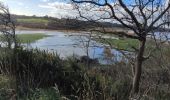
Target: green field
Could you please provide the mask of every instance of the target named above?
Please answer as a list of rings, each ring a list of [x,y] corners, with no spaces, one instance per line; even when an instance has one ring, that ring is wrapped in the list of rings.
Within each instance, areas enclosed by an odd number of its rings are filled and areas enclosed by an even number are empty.
[[[133,50],[132,47],[137,47],[139,43],[139,41],[134,39],[122,38],[118,39],[94,39],[97,41],[101,43],[108,44],[110,44],[116,48],[122,50],[126,50],[130,51]]]
[[[24,43],[31,43],[36,41],[45,37],[48,37],[48,35],[40,33],[36,33],[38,34],[21,34],[17,35],[17,37],[19,41],[19,42]]]
[[[40,33],[36,33],[34,34],[20,34],[16,35],[18,42],[23,43],[31,43],[43,38],[50,36],[45,34]],[[0,41],[6,41],[5,37],[2,35],[0,35]]]
[[[16,20],[19,22],[32,23],[48,23],[49,21],[49,20],[42,18],[20,18]]]

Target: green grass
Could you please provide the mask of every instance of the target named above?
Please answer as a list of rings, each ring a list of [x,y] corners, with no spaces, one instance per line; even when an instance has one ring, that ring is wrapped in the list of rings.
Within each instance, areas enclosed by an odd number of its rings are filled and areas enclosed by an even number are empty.
[[[29,93],[27,95],[23,97],[19,97],[18,100],[61,100],[60,95],[58,88],[54,87],[50,87],[48,88],[43,88],[32,90],[30,89]],[[10,100],[8,99],[13,97],[11,96],[14,96],[16,92],[14,89],[16,88],[15,85],[15,80],[8,75],[4,75],[0,74],[0,100]],[[13,89],[13,93],[12,91]]]
[[[27,96],[21,97],[19,97],[19,100],[61,100],[60,93],[58,93],[58,91],[51,87],[52,88],[46,88],[42,89],[42,88],[30,91],[30,92]]]
[[[8,77],[10,76],[0,74],[0,89],[5,88],[3,89],[8,89],[12,88],[11,85],[13,84],[15,87],[14,83],[15,84],[14,78],[13,80],[12,77]]]
[[[50,36],[45,34],[40,33],[36,33],[34,34],[17,34],[16,36],[19,43],[31,43],[43,38]],[[5,42],[3,41],[7,41],[7,38],[4,37],[6,36],[0,35],[0,41]]]
[[[21,34],[17,35],[17,37],[20,43],[31,43],[36,41],[45,37],[48,37],[48,35],[39,33],[35,34]]]
[[[16,84],[14,83],[16,83],[15,79],[10,76],[11,75],[6,75],[0,74],[0,100],[9,100],[9,98],[10,98],[14,95],[14,91]]]
[[[32,23],[48,23],[49,21],[49,20],[42,18],[21,18],[16,20],[19,22]]]
[[[137,47],[139,43],[139,41],[134,39],[122,38],[118,39],[104,39],[106,40],[102,39],[94,39],[97,41],[101,43],[108,44],[108,43],[114,46],[115,48],[123,50],[127,50],[128,51],[133,50],[132,47]]]

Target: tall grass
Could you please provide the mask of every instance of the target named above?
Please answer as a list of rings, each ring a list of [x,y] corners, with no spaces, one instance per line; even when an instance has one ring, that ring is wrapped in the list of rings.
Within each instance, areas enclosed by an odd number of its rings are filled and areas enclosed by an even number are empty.
[[[50,53],[46,51],[40,51],[36,49],[30,50],[25,50],[21,48],[17,48],[16,50],[10,50],[5,48],[1,48],[0,61],[0,70],[1,74],[0,79],[3,79],[0,82],[0,99],[6,98],[10,98],[14,97],[18,99],[25,100],[59,100],[63,98],[68,98],[72,100],[128,100],[130,96],[132,83],[132,78],[133,78],[131,65],[128,63],[120,62],[113,65],[97,65],[89,69],[86,68],[87,66],[81,63],[78,63],[75,58],[69,58],[64,60],[59,57],[56,53]],[[170,93],[170,81],[169,64],[170,57],[169,53],[170,49],[167,48],[162,51],[158,51],[154,52],[154,56],[145,62],[143,67],[142,80],[140,86],[140,92],[137,98],[143,100],[168,100]]]
[[[99,79],[94,75],[87,73],[86,67],[82,65],[77,63],[73,59],[61,60],[57,54],[53,53],[49,53],[45,51],[33,50],[23,50],[22,48],[18,48],[18,49],[12,52],[7,50],[4,50],[4,55],[1,56],[2,60],[1,61],[2,65],[1,66],[1,73],[4,73],[10,76],[15,76],[17,97],[18,96],[23,98],[29,96],[28,94],[30,94],[30,90],[33,91],[37,90],[35,89],[48,88],[54,87],[57,85],[59,90],[62,95],[68,98],[75,99],[84,99],[82,100],[91,99],[96,99],[100,100],[100,98],[104,98],[105,90],[102,85],[100,79]]]

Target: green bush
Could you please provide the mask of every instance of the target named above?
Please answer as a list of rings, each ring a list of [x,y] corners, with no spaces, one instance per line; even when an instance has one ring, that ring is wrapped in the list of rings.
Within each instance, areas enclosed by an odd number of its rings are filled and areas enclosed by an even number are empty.
[[[9,54],[9,56],[3,56],[1,61],[3,66],[4,70],[0,71],[4,73],[9,72],[11,72],[8,74],[15,76],[16,78],[16,85],[18,90],[17,91],[19,96],[26,96],[30,93],[30,89],[34,91],[37,89],[44,88],[49,88],[53,87],[57,85],[60,92],[63,95],[74,100],[79,99],[94,99],[102,100],[104,93],[104,89],[103,91],[101,84],[103,82],[94,75],[90,75],[86,69],[85,66],[78,63],[76,63],[75,59],[73,59],[61,60],[57,54],[44,51],[35,50],[25,50],[21,48],[18,49]],[[7,50],[3,51],[8,55],[8,54]]]
[[[129,63],[122,62],[116,63],[113,65],[95,65],[95,67],[89,68],[85,65],[76,61],[76,58],[60,59],[58,55],[54,53],[50,53],[46,51],[40,51],[36,49],[32,50],[24,50],[23,48],[19,48],[15,50],[10,50],[5,48],[1,48],[0,61],[0,80],[0,100],[5,100],[12,97],[15,97],[15,93],[20,100],[56,100],[64,98],[68,98],[72,100],[128,100],[130,96],[133,76],[132,73],[132,68]],[[170,92],[169,89],[169,84],[170,80],[169,75],[169,60],[170,60],[167,48],[164,52],[164,63],[161,62],[162,59],[160,59],[162,55],[156,53],[154,57],[148,60],[144,63],[142,76],[141,79],[139,96],[141,100],[148,100],[152,99],[157,100],[168,100]],[[17,86],[12,88],[10,85]],[[57,86],[57,88],[53,88]]]

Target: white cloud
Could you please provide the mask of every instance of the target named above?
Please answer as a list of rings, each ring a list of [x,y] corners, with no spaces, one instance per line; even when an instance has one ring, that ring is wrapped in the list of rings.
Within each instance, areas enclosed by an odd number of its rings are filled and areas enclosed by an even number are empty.
[[[49,2],[51,0],[40,0],[43,2]]]
[[[52,2],[54,3],[50,2],[52,3],[42,4],[41,4],[37,6],[41,8],[48,9],[49,10],[49,14],[47,15],[60,18],[63,17],[76,17],[77,16],[77,12],[74,10],[72,5],[70,4],[65,3],[61,2]]]
[[[50,13],[49,12],[50,16],[57,17],[73,17],[71,18],[79,17],[78,11],[77,11],[73,5],[68,3],[62,2],[50,2],[50,3],[38,5],[41,9],[42,8],[49,9]],[[84,9],[86,10],[80,9],[82,13],[80,13],[84,16],[91,18],[92,16],[96,18],[98,17],[105,16],[102,11],[99,11],[99,9],[91,9],[91,6],[89,4],[85,4],[80,6],[84,7],[82,8],[86,8]],[[95,16],[92,15],[96,14],[95,15]],[[89,11],[86,11],[87,10]]]
[[[18,2],[18,5],[23,6],[24,4],[20,2]]]
[[[51,9],[55,9],[56,8],[48,5],[38,5],[38,7],[43,8]]]
[[[61,2],[55,2],[51,3],[48,3],[43,5],[39,5],[39,7],[44,8],[54,8],[59,9],[72,10],[73,8],[74,7],[70,4],[65,3]]]

